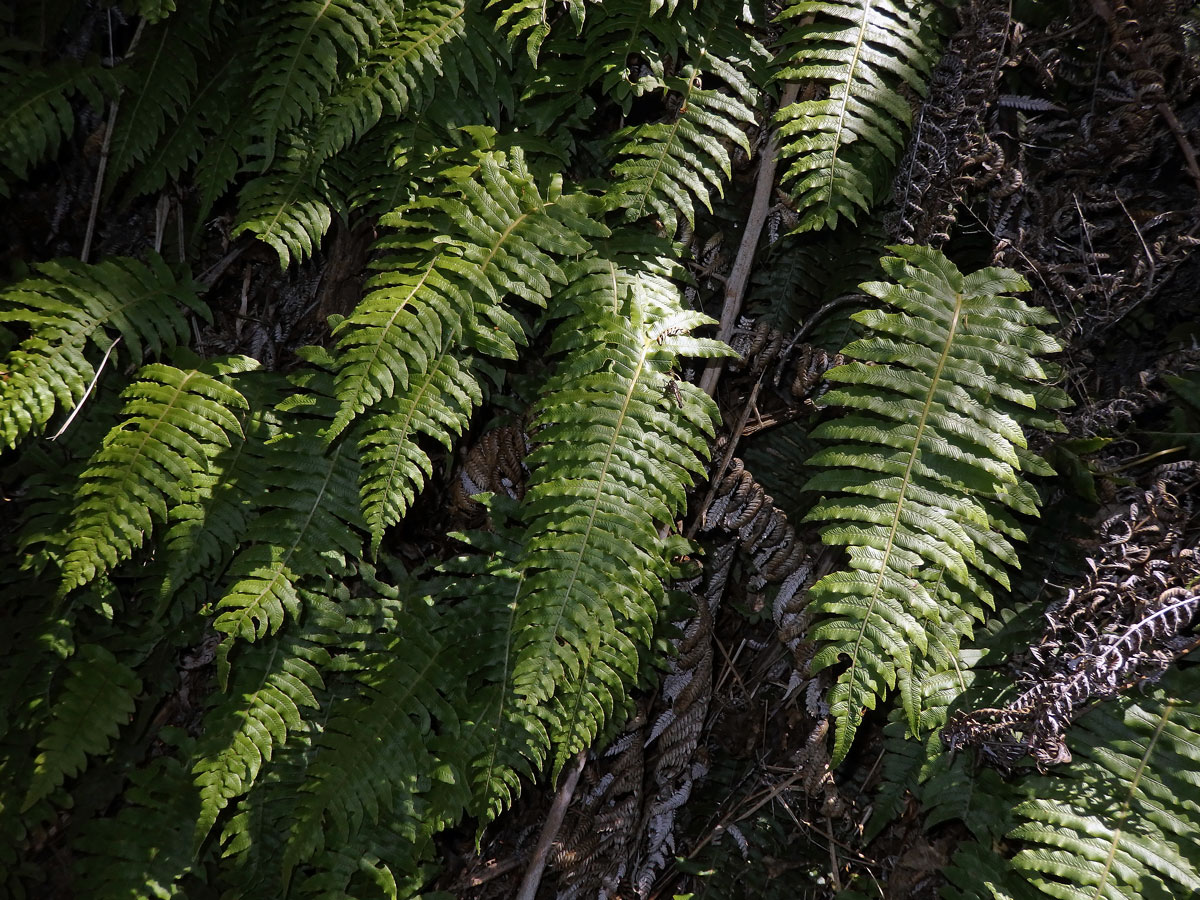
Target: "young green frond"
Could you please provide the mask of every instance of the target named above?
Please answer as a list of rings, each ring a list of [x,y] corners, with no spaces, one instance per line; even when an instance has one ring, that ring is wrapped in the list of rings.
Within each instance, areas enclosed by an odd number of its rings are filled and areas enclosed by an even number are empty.
[[[786,26],[799,22],[782,36],[784,64],[775,79],[818,84],[822,97],[793,103],[777,112],[784,183],[788,183],[800,218],[796,231],[834,227],[841,216],[851,220],[881,200],[904,145],[912,112],[905,92],[925,94],[925,82],[939,53],[937,19],[941,12],[934,2],[899,3],[894,0],[788,0],[776,20]]]
[[[195,499],[196,476],[207,474],[216,455],[231,443],[231,436],[242,437],[241,425],[231,409],[245,409],[246,401],[237,390],[220,380],[228,375],[247,371],[258,364],[245,357],[210,361],[200,368],[184,370],[156,363],[142,367],[136,380],[124,392],[123,421],[111,430],[84,473],[67,542],[60,592],[63,596],[128,559],[154,529],[168,520],[170,507]]]
[[[993,604],[988,581],[1007,586],[1005,569],[1018,563],[1010,540],[1024,537],[1007,510],[1036,515],[1036,497],[1022,479],[1025,440],[1019,419],[998,410],[991,397],[1030,409],[1046,373],[1034,356],[1054,352],[1059,346],[1037,327],[1053,320],[1047,313],[999,292],[1027,289],[1024,280],[1009,270],[985,269],[964,277],[940,251],[897,245],[880,264],[893,281],[863,283],[861,290],[889,305],[853,316],[870,334],[842,350],[852,361],[825,374],[835,386],[820,402],[852,411],[818,426],[812,437],[836,442],[810,458],[810,464],[827,467],[804,486],[824,495],[806,518],[824,523],[823,541],[847,547],[850,569],[823,577],[810,591],[818,619],[809,636],[825,643],[813,660],[814,672],[836,664],[843,653],[852,661],[831,692],[830,702],[837,720],[835,761],[845,756],[861,716],[898,683],[912,730],[919,728],[912,673],[919,659],[931,656],[939,670],[953,664],[958,639],[931,647],[928,634],[938,622],[952,615],[962,634],[970,634],[970,616],[982,618],[982,605]]]
[[[400,519],[433,468],[426,451],[417,441],[420,434],[447,447],[465,429],[472,411],[482,400],[482,371],[474,357],[513,358],[526,339],[523,326],[503,305],[511,295],[542,305],[555,284],[566,280],[560,262],[587,250],[587,238],[606,235],[608,229],[594,218],[598,201],[586,194],[563,195],[557,179],[539,188],[518,152],[509,157],[493,153],[480,154],[475,174],[452,188],[450,196],[398,209],[383,219],[398,230],[379,242],[380,249],[391,251],[379,265],[383,271],[372,279],[373,289],[354,312],[333,329],[338,341],[336,390],[341,406],[326,436],[332,441],[364,412],[371,410],[359,443],[363,466],[363,507],[376,549],[386,528]]]

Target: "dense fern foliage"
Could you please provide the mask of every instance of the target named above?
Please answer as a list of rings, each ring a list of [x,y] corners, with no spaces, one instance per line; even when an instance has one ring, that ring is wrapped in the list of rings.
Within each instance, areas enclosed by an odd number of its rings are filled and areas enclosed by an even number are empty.
[[[1014,646],[1034,645],[1039,607],[1013,583],[1055,471],[1041,456],[1076,463],[1089,444],[1052,443],[1063,408],[1052,312],[1012,295],[1029,289],[1023,275],[962,253],[888,243],[878,217],[953,18],[950,4],[869,0],[544,2],[540,0],[57,1],[0,9],[0,193],[11,202],[13,246],[0,257],[0,553],[0,896],[428,898],[463,896],[501,875],[465,871],[493,834],[535,883],[551,850],[547,792],[568,800],[584,760],[618,759],[630,772],[580,781],[581,805],[604,822],[573,834],[627,848],[592,881],[563,877],[563,896],[669,895],[654,878],[707,877],[694,859],[726,821],[683,854],[684,807],[707,773],[739,768],[708,756],[702,735],[736,717],[704,694],[746,646],[787,648],[762,664],[797,730],[778,741],[828,821],[846,812],[830,773],[883,726],[882,786],[868,836],[885,832],[918,800],[929,824],[966,828],[947,880],[950,896],[1024,896],[1163,896],[1198,889],[1195,671],[1172,672],[1154,690],[1081,716],[1069,771],[1005,779],[942,746],[972,705],[991,715],[1012,697],[997,666]],[[1132,657],[1168,631],[1172,644],[1133,676],[1160,675],[1190,648],[1192,521],[1179,480],[1155,495],[1173,511],[1151,579],[1174,604],[1169,629],[1138,625],[1109,649]],[[772,627],[780,641],[745,640],[732,653],[713,636],[720,617]],[[743,437],[786,423],[743,455],[779,497],[771,498],[733,455]],[[785,832],[757,803],[755,834]]]

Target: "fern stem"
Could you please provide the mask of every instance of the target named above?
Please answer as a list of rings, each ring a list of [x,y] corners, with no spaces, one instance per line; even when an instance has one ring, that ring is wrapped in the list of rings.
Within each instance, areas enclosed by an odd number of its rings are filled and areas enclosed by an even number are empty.
[[[588,752],[585,748],[578,753],[571,769],[566,775],[555,797],[532,854],[529,866],[514,900],[534,900],[545,868],[552,845],[559,831],[588,757]]]
[[[777,133],[773,132],[766,146],[762,151],[753,201],[736,258],[727,280],[724,301],[717,338],[728,343],[741,311],[752,268],[755,252],[769,211],[771,195],[774,187],[777,158],[776,149]],[[723,368],[723,360],[714,360],[706,368],[701,377],[700,386],[709,396],[713,396]],[[782,108],[793,103],[798,95],[798,84],[790,83],[785,88],[778,105]]]
[[[100,157],[83,245],[80,255],[80,261],[86,264],[89,257],[94,234],[110,151],[112,137],[114,132],[116,119],[120,106],[121,96],[119,92],[111,106]],[[129,56],[137,45],[147,20],[142,17],[124,56]]]

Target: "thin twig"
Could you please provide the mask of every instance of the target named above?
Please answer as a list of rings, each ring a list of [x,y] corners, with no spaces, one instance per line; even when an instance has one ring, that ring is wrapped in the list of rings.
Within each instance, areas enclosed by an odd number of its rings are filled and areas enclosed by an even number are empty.
[[[106,127],[101,153],[82,250],[79,259],[86,264],[90,254],[104,182],[109,155],[111,140],[117,115],[120,105],[119,95],[112,103]]]
[[[80,411],[94,389],[105,366],[110,356],[122,339],[119,335],[109,346],[84,394],[58,432],[49,439],[53,441],[58,439],[69,427]]]
[[[558,790],[531,856],[530,864],[514,900],[534,900],[541,880],[551,847],[561,827],[562,823],[587,759],[587,749],[578,752],[574,763]]]
[[[831,867],[832,887],[835,892],[840,892],[842,888],[841,880],[839,874],[840,865],[833,835],[832,824],[832,819],[826,815],[826,834],[828,838],[828,846],[831,863]]]
[[[242,243],[226,253],[221,259],[199,276],[198,280],[200,284],[206,288],[210,287],[229,267],[236,260],[245,252],[248,244]]]
[[[732,334],[742,307],[752,268],[756,248],[769,211],[776,170],[776,137],[774,132],[762,150],[753,201],[738,252],[726,282],[725,296],[717,338],[727,342]],[[700,388],[713,397],[724,363],[717,359],[707,366],[701,377]],[[798,84],[788,84],[778,104],[781,109],[794,103],[798,94]]]
[[[1166,122],[1173,134],[1185,160],[1187,168],[1196,185],[1199,198],[1200,196],[1200,164],[1197,159],[1197,155],[1188,138],[1186,133],[1171,107],[1166,102],[1157,104],[1157,110]]]
[[[525,858],[521,855],[516,855],[502,862],[494,861],[482,871],[470,876],[466,883],[466,887],[476,888],[506,874],[522,865]]]
[[[84,241],[79,260],[86,264],[90,254],[103,189],[111,142],[122,94],[118,93],[112,104],[105,132]],[[139,23],[129,46],[125,52],[125,56],[131,54],[138,42],[146,21],[144,17]]]

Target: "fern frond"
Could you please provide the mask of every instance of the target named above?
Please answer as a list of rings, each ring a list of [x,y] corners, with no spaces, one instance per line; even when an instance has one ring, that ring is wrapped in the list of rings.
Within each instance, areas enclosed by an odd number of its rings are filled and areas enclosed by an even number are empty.
[[[65,595],[129,558],[156,526],[168,520],[168,506],[192,499],[196,473],[206,473],[219,450],[230,445],[230,435],[242,436],[241,425],[229,408],[246,408],[246,401],[238,391],[218,378],[247,370],[258,364],[245,357],[211,361],[197,369],[183,370],[157,363],[142,367],[137,380],[125,390],[124,422],[114,426],[84,472],[62,568],[61,594]]]
[[[587,194],[562,195],[558,179],[539,189],[517,149],[508,157],[490,153],[480,155],[478,176],[463,181],[452,197],[395,211],[383,221],[399,230],[378,245],[395,253],[380,264],[385,270],[372,280],[373,289],[352,315],[337,325],[336,390],[341,406],[326,436],[333,439],[365,411],[372,408],[360,445],[364,467],[363,507],[376,548],[385,529],[401,517],[432,468],[427,453],[415,441],[420,433],[447,446],[465,427],[471,411],[482,399],[479,364],[471,361],[473,354],[512,359],[525,336],[522,324],[500,305],[509,294],[543,305],[552,285],[567,280],[558,260],[585,252],[588,237],[603,236],[608,230],[592,217],[599,204]]]
[[[310,624],[305,630],[286,628],[274,637],[239,652],[236,669],[227,692],[219,698],[205,718],[205,735],[198,749],[198,759],[192,767],[200,800],[193,841],[197,850],[229,802],[247,793],[279,747],[285,745],[291,732],[300,728],[305,709],[319,708],[316,693],[324,689],[321,670],[330,664],[329,650],[312,639],[321,635]],[[309,601],[319,623],[325,610]],[[229,649],[228,643],[222,649],[223,659]]]
[[[116,71],[123,93],[110,145],[106,175],[110,188],[115,181],[141,164],[162,136],[190,103],[199,78],[199,65],[208,57],[207,46],[212,36],[213,0],[201,0],[185,5],[184,9],[165,18],[161,23],[145,29],[134,51]]]
[[[696,202],[711,212],[711,195],[721,196],[732,169],[727,145],[737,146],[749,155],[750,149],[744,129],[753,124],[758,92],[751,78],[755,58],[764,52],[753,40],[743,39],[733,46],[722,46],[725,42],[716,40],[710,49],[702,40],[692,50],[697,62],[686,66],[674,77],[657,73],[658,87],[669,96],[674,110],[668,119],[629,128],[615,134],[614,196],[631,221],[653,214],[661,220],[668,234],[674,234],[678,213],[694,224]],[[728,60],[720,54],[729,52]]]
[[[79,93],[96,110],[103,110],[105,98],[115,93],[114,81],[110,71],[97,65],[83,65],[74,60],[65,60],[50,66],[5,74],[3,90],[0,96],[0,155],[0,196],[10,196],[10,180],[23,180],[32,168],[56,150],[74,132],[75,114],[70,102]],[[0,63],[7,68],[12,63]]]
[[[141,689],[140,681],[132,670],[99,645],[86,644],[79,647],[67,666],[68,675],[63,685],[61,697],[54,703],[45,736],[37,743],[40,752],[36,760],[31,782],[20,808],[25,811],[60,787],[64,780],[77,774],[85,768],[87,756],[104,753],[134,710],[134,699]]]
[[[189,829],[180,827],[180,822],[191,822],[198,811],[196,795],[191,788],[186,767],[174,756],[159,756],[143,768],[135,770],[123,795],[124,807],[115,815],[88,822],[74,845],[79,852],[75,865],[77,883],[86,884],[88,895],[105,900],[134,897],[167,900],[187,897],[199,884],[187,878],[198,866],[191,849]],[[178,745],[180,755],[186,756],[192,741],[176,729],[165,729],[162,738]]]
[[[1010,540],[1024,537],[1006,509],[1035,515],[1036,496],[1020,476],[1025,439],[1018,419],[999,410],[994,398],[1015,407],[1035,408],[1037,386],[1046,374],[1034,356],[1059,349],[1037,326],[1051,321],[1047,313],[997,292],[1027,288],[1022,278],[1007,270],[985,269],[964,277],[938,250],[893,246],[896,257],[883,257],[880,265],[895,282],[866,282],[861,289],[898,311],[866,310],[852,317],[872,333],[842,350],[853,362],[825,373],[835,386],[821,402],[855,411],[817,427],[814,438],[844,442],[818,452],[809,462],[830,468],[811,479],[805,489],[840,492],[850,497],[823,497],[806,519],[825,523],[823,541],[847,547],[850,569],[824,577],[810,590],[816,613],[826,616],[813,627],[810,637],[828,642],[813,659],[814,672],[837,663],[843,653],[853,664],[840,677],[829,698],[837,721],[834,761],[844,757],[862,714],[899,681],[902,702],[914,732],[919,726],[912,674],[918,659],[929,654],[929,627],[953,614],[968,635],[969,617],[957,617],[956,609],[982,619],[982,604],[992,605],[988,580],[1007,586],[1006,568],[1018,562]],[[937,655],[937,669],[948,667],[957,648],[954,643]]]
[[[330,392],[333,386],[327,372],[311,368],[291,377],[302,392],[281,405],[281,411],[297,413],[286,422],[286,433],[273,444],[266,469],[258,471],[266,500],[251,522],[243,548],[231,564],[229,576],[232,582],[216,606],[219,611],[213,626],[220,633],[251,642],[277,632],[288,616],[297,617],[303,608],[302,586],[306,583],[316,590],[326,590],[331,579],[348,571],[349,560],[360,558],[362,522],[358,499],[359,463],[352,442],[342,442],[329,449],[320,436],[335,407]],[[323,366],[328,362],[322,351],[310,348],[308,358]]]
[[[245,76],[245,61],[229,47],[221,47],[198,61],[199,83],[187,96],[187,101],[175,111],[169,125],[154,145],[148,147],[130,174],[128,193],[135,197],[159,191],[171,180],[179,178],[191,164],[204,160],[209,161],[193,170],[193,179],[199,188],[200,200],[197,218],[203,222],[216,199],[233,180],[240,163],[238,140],[240,128],[233,124],[235,97]],[[220,166],[214,163],[220,157]]]
[[[1188,896],[1200,891],[1200,805],[1196,799],[1200,785],[1200,707],[1195,699],[1200,686],[1196,668],[1172,672],[1147,697],[1125,697],[1096,707],[1078,720],[1068,738],[1073,760],[1068,767],[1057,767],[1053,777],[1038,775],[1022,779],[1008,790],[1018,823],[1006,836],[1020,848],[1007,864],[987,847],[969,845],[959,854],[970,853],[999,876],[990,888],[992,896],[1106,897],[1127,900],[1155,896]],[[979,896],[977,882],[950,874],[956,884]]]
[[[284,856],[285,873],[329,848],[353,846],[381,825],[400,835],[412,856],[388,859],[389,866],[412,872],[431,836],[459,820],[471,796],[466,770],[475,741],[470,740],[470,727],[460,724],[458,710],[465,708],[465,684],[459,673],[461,645],[440,641],[432,629],[436,619],[432,608],[417,600],[396,619],[397,636],[381,649],[375,665],[360,675],[355,695],[336,705],[317,743]]]
[[[274,0],[255,22],[254,29],[261,34],[257,55],[260,60],[260,72],[253,89],[253,128],[261,143],[264,170],[271,164],[280,135],[304,121],[312,118],[331,93],[345,69],[358,63],[361,56],[378,43],[382,27],[393,23],[392,5],[382,0]]]
[[[232,236],[249,233],[273,248],[278,255],[281,268],[286,268],[294,262],[302,262],[317,250],[333,219],[333,204],[329,189],[313,156],[307,146],[295,140],[282,140],[269,170],[246,184],[240,192],[237,219]]]
[[[551,31],[552,26],[549,0],[488,0],[486,7],[489,13],[495,17],[495,29],[506,38],[510,52],[523,39],[527,55],[532,65],[536,67],[541,46]],[[583,0],[569,0],[569,6],[577,31],[582,22],[584,6]]]
[[[801,22],[782,36],[784,66],[775,76],[778,80],[815,82],[825,96],[788,105],[777,113],[784,184],[788,184],[800,218],[796,231],[834,227],[841,216],[854,221],[857,214],[879,201],[890,182],[891,171],[903,148],[912,112],[904,92],[925,93],[925,82],[938,56],[937,4],[930,2],[908,4],[887,0],[788,0],[776,21],[787,25],[793,19]]]
[[[707,396],[689,383],[678,383],[680,408],[667,388],[676,357],[728,355],[723,345],[686,336],[707,318],[681,309],[676,288],[654,265],[603,256],[584,259],[571,270],[570,286],[555,301],[554,309],[567,315],[556,331],[550,351],[563,359],[542,390],[533,425],[538,446],[525,460],[533,472],[521,508],[528,523],[511,603],[514,611],[506,681],[511,695],[497,711],[496,735],[475,778],[481,813],[493,817],[510,799],[517,779],[504,760],[523,755],[536,770],[551,751],[554,770],[591,742],[626,702],[625,692],[636,679],[639,647],[646,644],[664,596],[662,581],[670,565],[661,531],[684,507],[686,489],[702,468],[717,413]]]
[[[410,112],[423,110],[427,102],[447,78],[442,58],[448,47],[464,35],[467,8],[465,0],[427,0],[407,7],[393,31],[385,32],[378,45],[363,62],[363,72],[347,80],[322,108],[313,129],[314,153],[318,159],[325,159],[357,142],[386,115],[398,118]]]
[[[170,519],[160,544],[162,566],[152,574],[157,579],[160,610],[178,616],[199,606],[188,598],[207,597],[214,586],[213,573],[224,571],[234,550],[239,546],[263,500],[259,473],[266,468],[271,440],[281,435],[281,418],[272,408],[282,397],[283,380],[261,372],[239,380],[238,387],[250,406],[238,415],[244,436],[211,462],[207,473],[194,473],[193,497],[170,508]]]
[[[162,260],[155,256],[146,264],[128,258],[113,258],[91,266],[67,259],[38,264],[39,275],[19,282],[0,293],[0,323],[16,324],[21,341],[3,362],[4,378],[0,379],[0,437],[13,448],[26,434],[45,425],[58,409],[78,402],[97,372],[85,352],[90,342],[102,351],[114,351],[113,341],[118,334],[131,361],[140,362],[147,351],[155,355],[190,338],[188,325],[178,306],[206,314],[190,280],[179,281]]]

